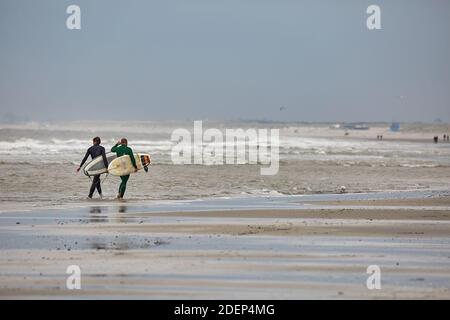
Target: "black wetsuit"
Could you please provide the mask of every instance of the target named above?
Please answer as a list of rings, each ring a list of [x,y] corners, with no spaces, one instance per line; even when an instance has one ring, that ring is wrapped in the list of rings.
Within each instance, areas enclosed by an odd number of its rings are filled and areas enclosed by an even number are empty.
[[[92,145],[87,151],[80,165],[80,167],[82,167],[86,161],[89,156],[90,155],[92,159],[93,159],[101,155],[103,158],[104,163],[106,168],[108,167],[108,163],[105,152],[105,148],[103,146],[99,145]],[[89,194],[89,196],[91,199],[96,188],[100,196],[102,193],[101,186],[100,175],[96,175],[93,179]]]

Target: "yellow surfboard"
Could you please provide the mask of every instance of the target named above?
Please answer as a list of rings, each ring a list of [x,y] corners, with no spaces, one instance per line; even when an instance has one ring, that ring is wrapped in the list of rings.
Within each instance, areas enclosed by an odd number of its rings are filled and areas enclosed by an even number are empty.
[[[126,155],[114,159],[109,165],[108,168],[108,173],[117,176],[122,176],[134,173],[134,168],[132,164],[130,156]],[[149,154],[141,153],[134,153],[134,156],[138,170],[140,170],[148,166],[151,162],[151,158]]]

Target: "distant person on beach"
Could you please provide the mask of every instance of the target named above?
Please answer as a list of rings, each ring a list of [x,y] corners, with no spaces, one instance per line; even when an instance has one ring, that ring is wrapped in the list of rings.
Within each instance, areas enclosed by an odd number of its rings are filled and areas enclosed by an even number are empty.
[[[93,140],[93,144],[87,151],[81,163],[77,169],[77,172],[79,172],[81,168],[87,160],[89,156],[93,159],[101,155],[106,168],[108,167],[108,163],[105,152],[105,148],[100,145],[101,141],[100,137],[94,137]],[[102,197],[102,191],[101,186],[100,175],[97,175],[93,178],[88,198],[92,199],[92,198],[96,188],[98,192],[101,199]]]
[[[434,138],[434,143],[438,143],[439,138],[440,137],[436,136]]]
[[[135,172],[138,170],[132,149],[128,147],[128,142],[126,138],[123,138],[119,141],[112,147],[111,152],[115,152],[117,155],[117,157],[122,157],[120,156],[126,155],[130,156],[132,164],[135,168]],[[126,186],[130,175],[125,175],[127,176],[121,176],[121,183],[119,187],[119,191],[117,197],[119,199],[123,199],[126,190]]]

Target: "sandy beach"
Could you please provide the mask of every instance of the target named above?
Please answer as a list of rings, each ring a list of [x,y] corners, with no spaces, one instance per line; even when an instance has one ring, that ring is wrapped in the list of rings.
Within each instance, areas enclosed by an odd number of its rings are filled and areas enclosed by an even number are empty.
[[[174,165],[169,154],[173,143],[168,139],[175,128],[193,126],[185,121],[177,123],[128,122],[126,133],[135,151],[151,153],[154,161],[148,172],[135,174],[130,178],[125,201],[115,201],[119,179],[112,176],[102,176],[103,199],[85,200],[90,179],[74,172],[91,136],[91,121],[0,127],[3,139],[0,143],[0,169],[5,173],[0,180],[6,187],[0,195],[0,299],[74,299],[78,298],[109,299],[399,299],[450,299],[450,240],[449,143],[434,144],[430,140],[431,132],[447,130],[447,124],[404,124],[401,132],[390,132],[388,124],[372,124],[369,130],[348,132],[333,128],[328,124],[270,124],[280,130],[280,167],[277,175],[261,176],[260,165]],[[113,121],[101,123],[104,145],[110,147],[115,137],[123,134],[124,126]],[[73,265],[81,269],[81,290],[69,290],[66,285],[68,277],[67,268]],[[368,266],[380,267],[381,289],[368,290]],[[265,128],[266,123],[204,123],[208,127]],[[375,140],[381,133],[384,141]],[[339,194],[343,185],[346,193]]]
[[[250,311],[246,305],[225,312],[228,317],[304,315],[302,307],[288,301],[292,310],[265,308],[275,300],[351,300],[450,299],[450,1],[267,1],[73,1],[31,1],[1,0],[0,11],[2,48],[0,57],[0,300],[144,299],[157,300],[147,311],[153,318],[165,300],[196,300],[185,302],[200,305],[202,300],[234,300],[235,306],[246,300],[265,300]],[[176,318],[217,317],[221,312],[200,313],[201,307],[183,308],[183,301],[180,307],[166,309]]]
[[[75,298],[204,299],[400,299],[450,299],[450,196],[442,192],[431,196],[398,198],[373,195],[335,195],[324,201],[324,197],[270,197],[245,199],[213,199],[205,202],[191,201],[154,204],[121,203],[57,209],[46,209],[27,212],[5,212],[0,215],[0,234],[2,250],[0,257],[0,295],[2,299],[56,298],[71,299]],[[66,267],[77,264],[81,270],[81,290],[66,289]],[[381,290],[369,290],[365,283],[370,274],[366,273],[368,265],[378,265],[381,270]],[[258,203],[267,209],[256,208]]]
[[[86,200],[90,179],[75,171],[91,137],[91,121],[41,124],[0,125],[0,169],[5,173],[0,180],[5,187],[0,196],[0,299],[85,299],[390,299],[450,299],[450,143],[433,143],[430,139],[432,132],[447,132],[448,124],[402,124],[402,132],[390,132],[388,123],[372,123],[370,129],[348,131],[334,128],[328,124],[221,122],[205,122],[205,127],[257,128],[274,127],[280,130],[280,166],[277,175],[262,177],[259,164],[177,165],[171,161],[171,132],[180,127],[191,128],[192,122],[102,122],[99,134],[108,150],[115,142],[115,137],[126,134],[134,150],[151,154],[153,162],[148,171],[131,175],[125,201],[115,201],[119,179],[113,176],[102,176],[103,199]],[[81,290],[69,290],[66,285],[68,266],[79,266],[81,273]],[[380,267],[381,289],[368,290],[368,266]],[[384,135],[383,141],[376,140],[377,135]],[[340,194],[343,185],[346,193]]]

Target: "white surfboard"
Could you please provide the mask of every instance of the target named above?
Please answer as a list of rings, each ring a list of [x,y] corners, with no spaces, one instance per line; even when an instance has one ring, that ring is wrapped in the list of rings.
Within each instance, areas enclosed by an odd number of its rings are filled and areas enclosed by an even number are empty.
[[[102,156],[98,156],[89,162],[83,167],[83,171],[85,175],[89,176],[93,176],[103,174],[108,172],[108,171],[107,167],[105,167]],[[116,153],[114,153],[108,152],[110,153],[106,153],[106,157],[109,165],[113,160],[117,158],[117,157]]]
[[[120,157],[119,157],[114,160],[109,164],[108,168],[108,172],[113,175],[118,176],[122,176],[130,174],[135,172],[131,160],[130,156],[125,155]],[[134,156],[138,170],[140,170],[148,166],[151,162],[151,158],[149,154],[141,153],[134,153]]]

